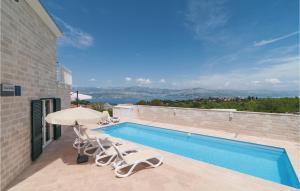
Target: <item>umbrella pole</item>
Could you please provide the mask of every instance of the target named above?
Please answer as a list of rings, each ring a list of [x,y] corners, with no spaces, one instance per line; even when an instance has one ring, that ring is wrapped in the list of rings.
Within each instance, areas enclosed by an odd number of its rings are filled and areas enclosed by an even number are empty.
[[[77,103],[77,107],[79,107],[79,100],[78,89],[76,92],[76,97],[77,101],[76,99]]]
[[[80,143],[79,145],[78,143],[78,151],[77,162],[78,164],[88,162],[89,159],[87,155],[81,155]],[[79,134],[81,135],[81,129],[80,125],[76,122],[76,124],[78,127]],[[81,143],[81,139],[79,136],[80,141]]]
[[[81,153],[80,149],[81,143],[81,141],[82,141],[80,137],[79,138],[80,141],[79,142],[80,144],[78,144],[78,149],[77,147],[79,157]],[[76,122],[76,127],[77,125],[79,133],[81,136],[81,132],[80,129],[81,129],[79,124]]]

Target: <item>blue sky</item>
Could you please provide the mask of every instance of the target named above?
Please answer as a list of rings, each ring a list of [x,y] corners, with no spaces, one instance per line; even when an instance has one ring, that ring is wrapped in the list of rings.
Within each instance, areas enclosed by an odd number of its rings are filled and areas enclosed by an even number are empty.
[[[251,89],[297,90],[299,86],[299,0],[176,0],[91,0],[87,1],[77,0],[42,0],[43,4],[64,33],[57,43],[57,53],[58,61],[73,71],[73,86],[111,87],[130,86],[144,86],[164,88],[188,88],[199,87],[211,89]]]

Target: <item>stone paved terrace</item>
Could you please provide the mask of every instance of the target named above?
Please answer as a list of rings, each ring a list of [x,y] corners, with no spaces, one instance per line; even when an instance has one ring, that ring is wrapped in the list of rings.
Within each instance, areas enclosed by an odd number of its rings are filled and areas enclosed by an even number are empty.
[[[71,145],[75,136],[71,128],[66,128],[60,140],[52,143],[46,148],[40,158],[28,168],[9,186],[9,190],[14,191],[20,190],[24,191],[71,190],[87,190],[91,191],[108,190],[112,190],[116,191],[121,190],[141,190],[145,191],[150,190],[208,190],[252,191],[254,190],[271,191],[287,191],[296,189],[279,184],[223,168],[162,151],[154,150],[164,156],[164,164],[156,169],[141,170],[127,178],[116,178],[110,167],[97,167],[92,159],[88,163],[79,165],[75,163],[76,156],[76,152]],[[182,126],[138,120],[132,122],[182,130],[233,139],[284,147],[287,151],[299,178],[300,167],[299,162],[299,153],[300,147],[299,143],[257,137],[245,136],[236,136],[233,133]],[[95,126],[86,126],[88,129],[95,128]],[[94,131],[93,135],[98,134]],[[138,147],[144,147],[139,144]]]

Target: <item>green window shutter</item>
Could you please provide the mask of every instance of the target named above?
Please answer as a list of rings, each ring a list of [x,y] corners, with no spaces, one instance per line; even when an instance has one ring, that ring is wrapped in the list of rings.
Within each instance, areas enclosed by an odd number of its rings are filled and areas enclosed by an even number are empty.
[[[31,156],[33,161],[37,159],[40,155],[41,154],[43,149],[42,144],[43,144],[42,137],[42,101],[38,100],[32,100],[31,104],[32,108],[32,138],[31,142],[32,142]]]
[[[59,98],[54,98],[53,100],[54,108],[54,112],[56,111],[60,111],[61,109],[61,99]],[[61,135],[61,125],[56,125],[52,126],[54,127],[54,139],[57,140]]]

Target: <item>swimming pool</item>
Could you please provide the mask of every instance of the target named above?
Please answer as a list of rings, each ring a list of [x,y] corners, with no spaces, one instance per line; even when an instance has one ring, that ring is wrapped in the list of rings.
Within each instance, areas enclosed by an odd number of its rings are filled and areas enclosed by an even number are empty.
[[[101,131],[110,135],[162,150],[212,164],[237,171],[265,179],[292,187],[299,188],[299,181],[284,149],[273,147],[243,142],[208,136],[201,135],[155,127],[132,123],[122,123],[95,130]]]

